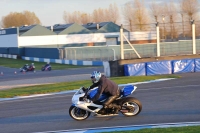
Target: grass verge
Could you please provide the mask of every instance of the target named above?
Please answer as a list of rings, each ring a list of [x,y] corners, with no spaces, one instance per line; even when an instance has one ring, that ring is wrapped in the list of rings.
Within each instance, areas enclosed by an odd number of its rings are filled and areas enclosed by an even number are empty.
[[[25,87],[16,88],[7,90],[4,90],[0,91],[0,98],[8,98],[18,96],[24,96],[36,94],[43,94],[47,93],[58,92],[62,91],[78,89],[80,86],[84,86],[87,87],[91,85],[91,81],[89,80],[81,80],[83,81],[65,82],[52,84],[40,85]],[[125,77],[127,76],[121,77],[113,77],[110,79],[114,81],[118,84],[122,84],[139,82],[152,80],[164,78],[178,78],[181,76],[171,75],[160,75],[156,76],[135,76]]]
[[[166,128],[162,128],[148,129],[144,129],[132,131],[122,131],[106,132],[102,132],[105,133],[199,133],[200,131],[200,126],[189,126],[185,127],[178,127]]]
[[[25,64],[29,64],[30,65],[31,63],[35,63],[34,64],[36,68],[34,69],[38,70],[41,70],[41,67],[47,63],[43,62],[39,62],[26,60],[18,59],[14,59],[4,58],[0,57],[0,66],[8,67],[13,68],[20,68],[24,66]],[[62,64],[54,63],[50,63],[52,67],[53,70],[60,70],[70,68],[77,68],[86,67],[90,67],[88,66],[82,66],[72,65]]]

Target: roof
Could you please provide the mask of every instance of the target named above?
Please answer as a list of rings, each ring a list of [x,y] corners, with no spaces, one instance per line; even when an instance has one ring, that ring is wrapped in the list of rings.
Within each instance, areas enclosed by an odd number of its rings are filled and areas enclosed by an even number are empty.
[[[100,23],[88,23],[84,25],[81,25],[84,27],[92,31],[95,31],[99,29],[105,25],[111,22],[102,22]]]
[[[37,25],[32,25],[26,26],[28,25],[22,25],[24,26],[20,26],[19,29],[20,32],[24,32],[29,30],[36,26]]]
[[[56,24],[52,26],[46,26],[47,29],[52,30],[53,27],[53,31],[57,33],[58,33],[66,29],[72,25],[74,24],[72,23],[70,24]]]

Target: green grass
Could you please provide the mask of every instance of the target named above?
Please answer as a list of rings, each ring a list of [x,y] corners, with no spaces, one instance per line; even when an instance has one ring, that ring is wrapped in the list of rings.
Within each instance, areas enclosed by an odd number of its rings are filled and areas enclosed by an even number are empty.
[[[162,128],[148,129],[144,129],[132,131],[122,131],[106,132],[102,132],[105,133],[199,133],[200,131],[200,126],[189,126],[185,127],[180,127],[166,128]]]
[[[45,62],[41,62],[31,61],[19,59],[14,59],[4,58],[0,57],[0,66],[8,67],[13,68],[20,68],[26,64],[30,64],[29,65],[32,63],[34,63],[34,64],[36,68],[36,70],[41,70],[41,67],[46,64]],[[53,70],[58,70],[72,68],[76,68],[87,67],[89,66],[84,66],[70,65],[64,64],[50,63],[52,67]]]
[[[59,83],[53,84],[37,85],[35,86],[23,87],[6,90],[1,90],[0,93],[0,98],[8,98],[18,96],[25,96],[35,94],[42,94],[56,92],[64,91],[68,90],[72,90],[80,88],[82,86],[83,86],[87,87],[91,85],[91,80],[82,80],[84,81],[66,82]],[[119,77],[114,77],[110,79],[114,81],[118,84],[122,84],[138,82],[153,80],[163,78],[179,78],[179,76],[173,75],[161,75],[157,76],[141,76]]]

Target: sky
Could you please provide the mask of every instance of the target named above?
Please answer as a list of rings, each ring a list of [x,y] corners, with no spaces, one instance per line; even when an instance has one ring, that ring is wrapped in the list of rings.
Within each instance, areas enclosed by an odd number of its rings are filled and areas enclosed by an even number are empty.
[[[88,13],[92,13],[94,9],[102,8],[104,9],[109,7],[110,4],[112,4],[116,3],[120,11],[123,6],[126,3],[133,0],[0,0],[0,6],[1,4],[0,13],[0,22],[2,19],[2,17],[7,15],[11,12],[22,12],[26,10],[31,11],[29,12],[34,12],[44,26],[50,26],[56,24],[62,24],[64,23],[63,16],[64,11],[69,12],[79,11]],[[150,0],[144,0],[145,5],[149,6],[147,5],[152,1]],[[155,0],[153,1],[160,2],[167,1],[169,0]],[[172,1],[176,1],[178,0],[174,0]]]

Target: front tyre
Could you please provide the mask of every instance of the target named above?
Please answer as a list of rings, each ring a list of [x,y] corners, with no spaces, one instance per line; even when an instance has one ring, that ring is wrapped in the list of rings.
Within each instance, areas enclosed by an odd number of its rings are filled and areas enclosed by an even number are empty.
[[[69,110],[69,113],[72,118],[79,121],[81,120],[85,120],[86,119],[90,116],[90,112],[84,110],[74,106],[71,106]]]
[[[122,109],[123,110],[129,109],[128,110],[127,112],[122,112],[123,115],[128,116],[135,116],[140,113],[142,109],[142,105],[140,101],[139,100],[135,98],[130,98],[132,99],[129,99],[123,102]]]

